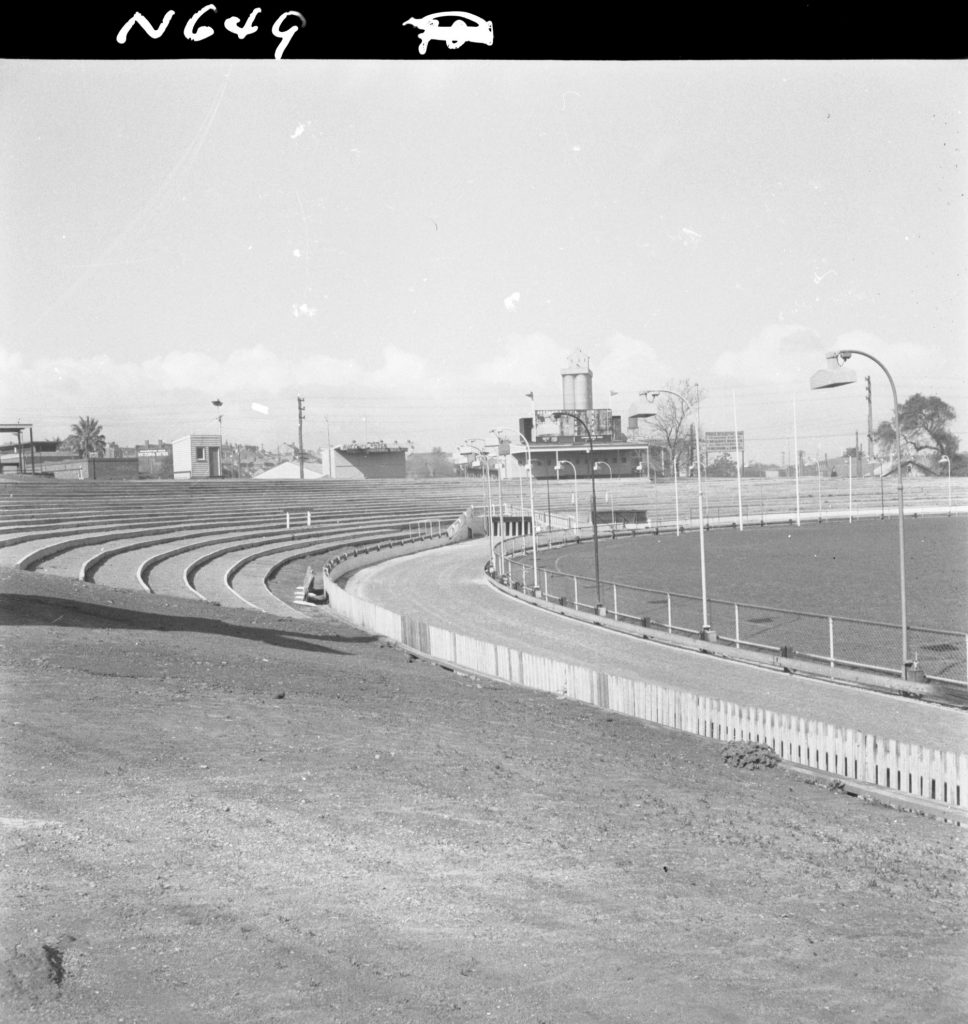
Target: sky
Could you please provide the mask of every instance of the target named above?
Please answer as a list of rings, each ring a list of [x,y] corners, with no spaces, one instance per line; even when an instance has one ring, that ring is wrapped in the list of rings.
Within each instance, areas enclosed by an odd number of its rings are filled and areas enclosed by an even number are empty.
[[[794,428],[804,453],[838,455],[868,430],[864,377],[871,376],[875,425],[892,414],[889,379],[871,359],[852,357],[859,383],[831,391],[810,391],[808,379],[830,349],[855,347],[886,365],[902,400],[917,392],[939,395],[960,413],[954,428],[968,448],[968,335],[965,136],[968,66],[962,61],[499,61],[406,60],[234,61],[0,60],[0,423],[32,422],[35,439],[65,437],[81,415],[97,417],[109,441],[130,445],[218,431],[218,398],[225,441],[279,448],[297,440],[297,396],[305,399],[304,447],[380,440],[448,451],[530,414],[562,404],[561,372],[577,348],[589,357],[596,405],[625,416],[640,391],[690,381],[702,386],[705,429],[745,431],[747,461],[789,461]]]

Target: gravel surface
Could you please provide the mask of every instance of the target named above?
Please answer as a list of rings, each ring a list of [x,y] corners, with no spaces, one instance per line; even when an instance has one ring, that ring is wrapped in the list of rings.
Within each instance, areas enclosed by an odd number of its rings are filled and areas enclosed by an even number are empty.
[[[5,569],[0,571],[0,753],[4,782],[0,803],[0,1015],[4,1021],[61,1024],[289,1024],[486,1022],[568,1024],[657,1021],[690,1024],[865,1021],[946,1024],[964,1021],[968,882],[965,829],[847,797],[746,749],[721,746],[565,701],[437,669],[321,613],[300,621]]]

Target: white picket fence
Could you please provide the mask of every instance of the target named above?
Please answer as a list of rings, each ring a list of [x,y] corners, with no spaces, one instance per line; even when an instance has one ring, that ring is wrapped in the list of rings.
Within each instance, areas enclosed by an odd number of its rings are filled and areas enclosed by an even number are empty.
[[[330,579],[326,585],[332,611],[367,632],[389,638],[420,654],[462,670],[585,703],[673,729],[723,741],[751,741],[771,747],[784,761],[906,795],[911,795],[958,809],[968,807],[968,755],[945,752],[794,716],[697,695],[671,687],[619,677],[455,633],[411,619],[350,595]]]

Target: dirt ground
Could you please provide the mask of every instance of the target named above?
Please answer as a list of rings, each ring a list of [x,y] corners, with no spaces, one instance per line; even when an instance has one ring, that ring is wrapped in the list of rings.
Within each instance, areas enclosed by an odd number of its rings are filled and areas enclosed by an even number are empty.
[[[0,1017],[9,1022],[481,1022],[905,1022],[964,1022],[966,1002],[966,829],[847,796],[781,766],[737,767],[722,746],[537,693],[463,676],[417,661],[323,613],[307,623],[2,569],[0,579],[2,920],[0,934]]]

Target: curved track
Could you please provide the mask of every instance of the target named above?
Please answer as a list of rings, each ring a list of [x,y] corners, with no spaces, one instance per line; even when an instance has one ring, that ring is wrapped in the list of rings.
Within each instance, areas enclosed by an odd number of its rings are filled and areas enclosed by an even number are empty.
[[[539,655],[734,702],[759,707],[949,751],[968,753],[968,715],[961,711],[745,665],[631,637],[533,607],[493,589],[482,572],[489,553],[486,541],[473,541],[452,547],[405,557],[360,570],[346,582],[347,591],[386,608],[465,635],[527,649]]]

